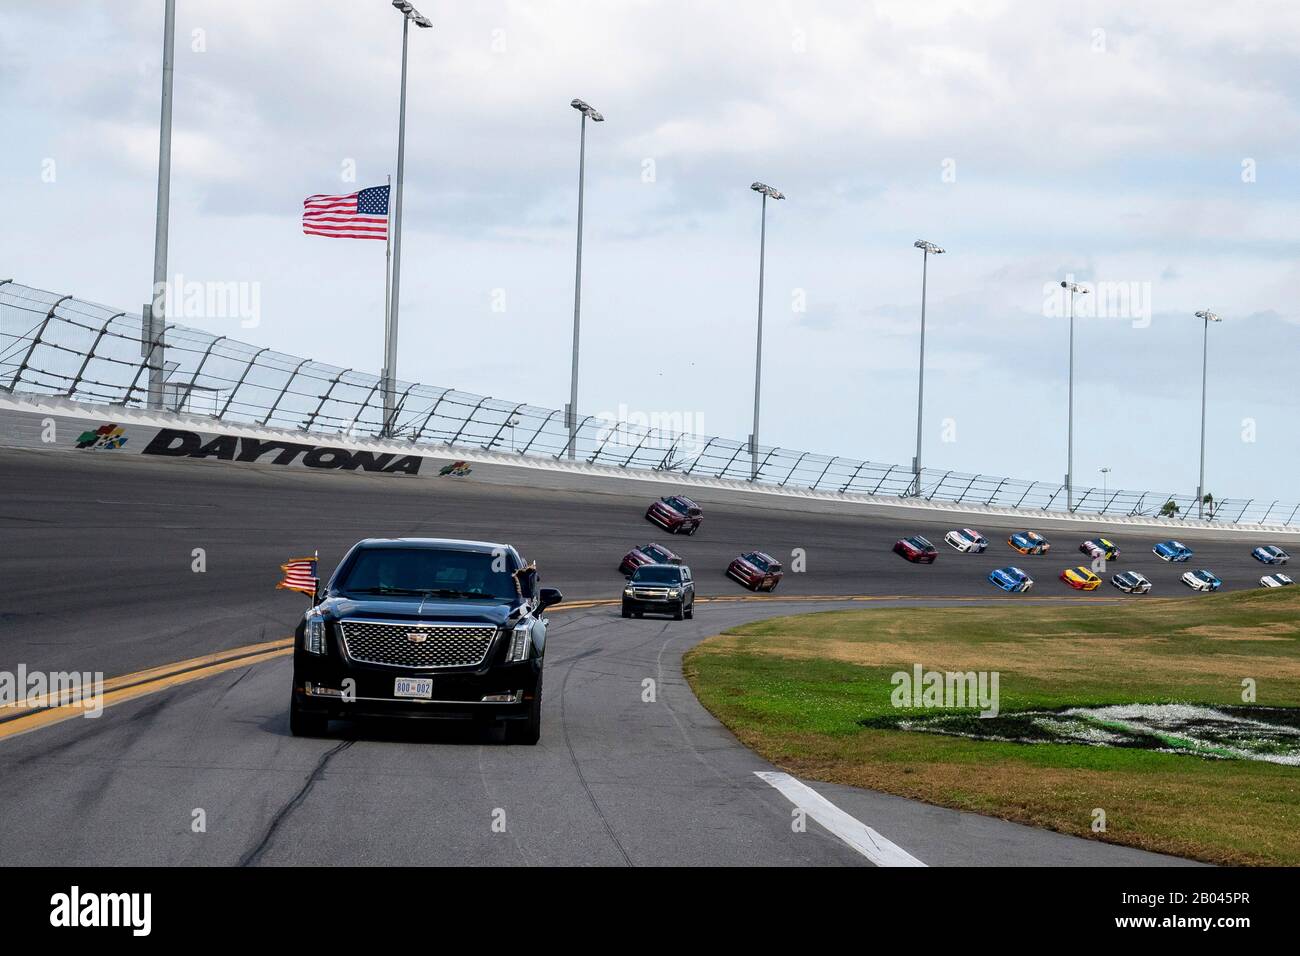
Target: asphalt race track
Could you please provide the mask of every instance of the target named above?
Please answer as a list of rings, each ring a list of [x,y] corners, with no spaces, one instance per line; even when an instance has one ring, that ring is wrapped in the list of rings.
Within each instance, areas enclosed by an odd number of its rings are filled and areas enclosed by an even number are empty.
[[[949,525],[896,513],[840,515],[715,501],[700,491],[706,522],[697,536],[672,538],[642,518],[649,495],[588,494],[484,484],[468,479],[419,480],[0,450],[0,581],[0,670],[103,670],[109,677],[289,635],[306,603],[302,596],[273,590],[283,559],[319,548],[324,573],[358,537],[391,535],[466,537],[514,542],[569,599],[617,598],[622,580],[616,566],[627,547],[658,539],[683,555],[696,571],[700,598],[745,594],[722,573],[738,551],[761,547],[787,562],[792,548],[807,549],[808,572],[787,575],[774,599],[701,603],[695,621],[622,620],[609,605],[552,611],[541,745],[510,747],[452,725],[337,724],[333,740],[294,739],[288,731],[289,660],[281,657],[160,691],[84,717],[0,739],[0,861],[11,864],[438,864],[865,864],[868,860],[816,824],[793,833],[790,801],[754,774],[772,767],[742,747],[699,706],[680,675],[680,656],[697,641],[742,621],[845,604],[781,599],[794,595],[900,595],[919,605],[954,599],[1011,600],[983,580],[991,568],[1015,562],[1037,578],[1033,598],[1137,600],[1107,587],[1097,595],[1078,595],[1055,578],[1063,567],[1085,561],[1075,548],[1084,537],[1105,531],[1125,552],[1117,566],[1144,571],[1160,594],[1198,599],[1149,550],[1159,531],[1038,525],[1058,548],[1046,558],[1023,558],[1005,547],[1005,527],[976,525],[993,541],[988,555],[966,557],[944,547],[934,567],[911,566],[888,550],[900,534],[922,532],[938,543]],[[926,864],[1129,864],[1177,861],[844,787],[816,784],[816,790]],[[1197,553],[1191,566],[1212,568],[1232,587],[1253,586],[1265,569],[1249,557],[1250,537],[1179,534]],[[206,833],[191,832],[194,810],[206,815]],[[655,680],[656,701],[641,700],[645,680]],[[207,571],[193,571],[194,549],[202,549]]]

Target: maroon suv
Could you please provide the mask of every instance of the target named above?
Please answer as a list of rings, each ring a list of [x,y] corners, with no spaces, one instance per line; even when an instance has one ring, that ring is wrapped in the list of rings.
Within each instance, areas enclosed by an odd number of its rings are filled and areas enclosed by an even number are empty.
[[[701,524],[702,518],[702,509],[692,500],[682,495],[671,495],[658,499],[648,508],[645,517],[650,521],[672,533],[694,534]]]
[[[727,570],[727,575],[748,589],[754,591],[774,591],[783,576],[782,565],[768,554],[762,552],[752,551],[740,555],[732,561]]]
[[[682,563],[682,558],[670,550],[656,543],[652,543],[632,549],[624,556],[619,568],[620,572],[629,576],[634,573],[637,568],[649,564],[669,564],[678,565]]]

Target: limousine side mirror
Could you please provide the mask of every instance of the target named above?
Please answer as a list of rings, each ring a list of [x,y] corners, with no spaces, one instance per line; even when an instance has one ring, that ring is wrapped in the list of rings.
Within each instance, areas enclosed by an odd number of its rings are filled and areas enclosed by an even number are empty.
[[[549,607],[559,604],[563,601],[563,595],[559,589],[547,587],[540,588],[539,599],[539,607],[543,610]]]

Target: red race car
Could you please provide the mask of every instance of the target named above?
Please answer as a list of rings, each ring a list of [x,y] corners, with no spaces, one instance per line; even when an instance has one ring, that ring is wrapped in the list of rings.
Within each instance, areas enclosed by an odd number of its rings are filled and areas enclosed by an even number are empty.
[[[694,534],[701,524],[702,518],[702,509],[692,500],[682,495],[670,495],[655,501],[647,510],[645,518],[672,533]]]
[[[937,548],[923,536],[914,535],[898,540],[893,547],[893,551],[913,563],[922,563],[933,564],[937,557]]]
[[[774,591],[783,576],[782,565],[772,557],[762,552],[752,551],[740,555],[732,561],[727,570],[727,575],[748,589],[754,591]]]
[[[619,568],[620,572],[627,576],[633,574],[637,568],[647,564],[682,564],[682,558],[670,550],[656,543],[652,543],[632,549],[624,556]]]

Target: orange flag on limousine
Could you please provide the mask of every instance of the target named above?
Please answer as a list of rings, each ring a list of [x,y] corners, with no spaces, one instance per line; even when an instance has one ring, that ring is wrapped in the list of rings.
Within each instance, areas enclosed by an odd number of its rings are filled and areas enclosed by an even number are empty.
[[[283,579],[276,585],[277,589],[296,590],[314,597],[318,585],[317,571],[318,555],[310,558],[301,558],[291,559],[281,566],[283,573]]]

